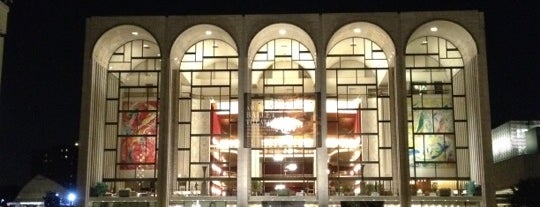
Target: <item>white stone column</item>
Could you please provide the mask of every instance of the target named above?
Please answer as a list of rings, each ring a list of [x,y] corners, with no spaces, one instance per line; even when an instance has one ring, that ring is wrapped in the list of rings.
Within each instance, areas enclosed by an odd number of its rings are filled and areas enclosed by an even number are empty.
[[[159,164],[157,165],[158,169],[157,195],[158,195],[157,206],[165,207],[169,206],[172,186],[172,177],[176,177],[170,173],[173,167],[174,144],[173,146],[172,133],[174,116],[173,111],[175,97],[172,83],[174,83],[172,70],[169,66],[169,61],[168,54],[163,54],[161,65],[161,81],[159,87],[160,91],[159,96],[160,96],[159,115],[159,155],[158,159]]]
[[[465,64],[465,73],[467,101],[467,113],[469,137],[469,144],[471,176],[471,180],[481,185],[482,189],[482,195],[483,199],[480,205],[485,207],[495,205],[494,190],[494,183],[488,178],[491,176],[492,160],[491,132],[489,118],[489,111],[481,106],[489,107],[488,95],[487,88],[488,88],[487,79],[484,78],[487,73],[485,69],[481,70],[478,63],[478,57],[474,56],[469,62]]]
[[[102,180],[103,158],[103,135],[105,114],[105,110],[106,82],[106,71],[105,67],[101,67],[98,62],[92,60],[92,65],[85,75],[85,82],[83,90],[83,101],[81,125],[81,133],[80,149],[86,149],[79,152],[79,171],[78,184],[83,187],[78,189],[82,197],[81,202],[86,206],[91,205],[88,203],[90,187],[94,185]]]
[[[316,129],[320,134],[316,133],[315,142],[319,141],[317,148],[315,157],[316,167],[316,172],[314,172],[317,179],[316,194],[319,206],[329,206],[329,195],[328,186],[329,186],[327,170],[328,166],[328,152],[326,144],[327,132],[326,94],[326,54],[324,48],[322,41],[322,35],[317,35],[316,43],[319,50],[317,55],[315,73],[316,74],[315,91],[320,94],[319,99],[315,100],[318,107],[314,110],[319,113],[316,116]],[[320,140],[316,138],[320,136]]]
[[[394,158],[397,168],[396,174],[394,182],[398,185],[399,200],[401,206],[410,206],[411,200],[411,196],[409,184],[410,177],[408,155],[408,135],[407,110],[406,71],[404,67],[405,63],[404,55],[405,51],[405,47],[404,42],[395,42],[397,53],[395,61],[395,67],[390,67],[389,70],[390,98],[392,107],[391,108],[393,116],[393,121],[391,121],[391,125],[394,130],[395,137],[394,135],[395,144],[392,146],[395,150]]]
[[[251,176],[250,172],[251,158],[251,151],[247,142],[249,142],[248,136],[245,132],[246,127],[246,118],[247,106],[251,103],[247,103],[245,95],[250,92],[249,89],[251,87],[250,80],[250,75],[248,68],[248,62],[246,42],[244,35],[241,35],[239,42],[239,48],[238,55],[239,53],[238,82],[238,131],[238,136],[239,142],[237,160],[237,206],[248,206],[250,192]],[[240,24],[244,25],[244,21]]]

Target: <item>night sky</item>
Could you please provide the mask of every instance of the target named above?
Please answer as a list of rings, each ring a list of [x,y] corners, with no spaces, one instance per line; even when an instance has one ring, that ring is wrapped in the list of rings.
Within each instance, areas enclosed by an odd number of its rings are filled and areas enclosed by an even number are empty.
[[[7,34],[5,38],[4,59],[0,98],[0,186],[11,184],[22,186],[32,177],[30,159],[32,151],[49,148],[56,145],[73,144],[78,140],[84,44],[85,18],[91,16],[134,15],[232,14],[279,13],[384,12],[446,10],[477,10],[485,12],[485,23],[491,108],[492,128],[510,120],[521,120],[540,119],[540,77],[539,52],[540,40],[538,7],[534,0],[526,1],[514,0],[482,1],[478,2],[469,0],[423,1],[416,3],[399,0],[382,1],[350,0],[296,0],[224,0],[220,1],[198,0],[193,1],[181,0],[135,1],[116,0],[112,1],[100,0],[93,1],[85,0],[14,0],[10,5]]]

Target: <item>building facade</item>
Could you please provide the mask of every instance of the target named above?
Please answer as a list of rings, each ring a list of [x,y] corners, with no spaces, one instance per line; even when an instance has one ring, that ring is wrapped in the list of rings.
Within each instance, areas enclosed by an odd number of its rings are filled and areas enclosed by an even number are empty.
[[[434,12],[228,15],[91,17],[87,19],[81,123],[78,186],[85,206],[116,202],[145,203],[151,206],[346,206],[369,201],[372,205],[398,206],[434,205],[493,206],[495,198],[489,171],[492,166],[488,87],[483,13],[476,11],[440,11]],[[98,183],[107,184],[107,194],[96,197],[90,196]]]
[[[527,121],[523,120],[513,120],[505,123],[493,129],[492,128],[493,160],[496,163],[511,159],[522,155],[531,154],[538,154],[538,148],[536,131],[540,125],[540,121],[536,120]]]
[[[493,155],[494,165],[494,176],[498,181],[495,185],[498,206],[510,206],[508,198],[513,195],[513,188],[522,180],[538,178],[540,174],[540,154],[538,150],[538,145],[540,138],[540,121],[536,120],[511,120],[497,127],[492,130]]]

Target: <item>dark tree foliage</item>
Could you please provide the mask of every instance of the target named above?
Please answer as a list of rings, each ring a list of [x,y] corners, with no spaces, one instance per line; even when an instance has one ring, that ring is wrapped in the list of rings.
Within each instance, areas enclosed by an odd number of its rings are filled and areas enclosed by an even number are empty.
[[[517,185],[512,188],[513,194],[510,199],[511,206],[520,207],[536,207],[540,206],[540,200],[538,197],[540,194],[540,177],[536,178],[529,178],[520,180]]]
[[[44,203],[45,207],[60,207],[60,203],[61,201],[60,197],[57,196],[55,192],[48,191],[43,198],[44,199]]]

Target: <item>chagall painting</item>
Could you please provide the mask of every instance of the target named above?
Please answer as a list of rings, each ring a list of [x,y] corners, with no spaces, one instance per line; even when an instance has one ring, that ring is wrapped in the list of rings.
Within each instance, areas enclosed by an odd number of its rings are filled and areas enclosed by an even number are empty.
[[[444,162],[451,161],[455,161],[454,140],[450,138],[446,137],[442,135],[417,135],[414,139],[414,146],[413,153],[415,162],[428,162],[439,161]]]
[[[121,139],[120,153],[121,157],[121,169],[125,170],[138,168],[147,169],[154,169],[155,157],[157,127],[157,102],[153,101],[131,101],[129,102],[123,102],[123,109],[128,111],[121,113],[121,135],[134,135],[132,136],[122,136]],[[134,165],[128,165],[132,163]]]
[[[409,132],[409,146],[415,146],[409,150],[410,161],[421,162],[450,162],[455,161],[455,145],[454,137],[445,133],[454,133],[453,121],[453,110],[445,109],[425,109],[423,110],[413,110],[413,122],[412,127]]]
[[[413,114],[414,116],[414,133],[448,133],[454,131],[453,126],[453,121],[452,110],[415,110]]]

